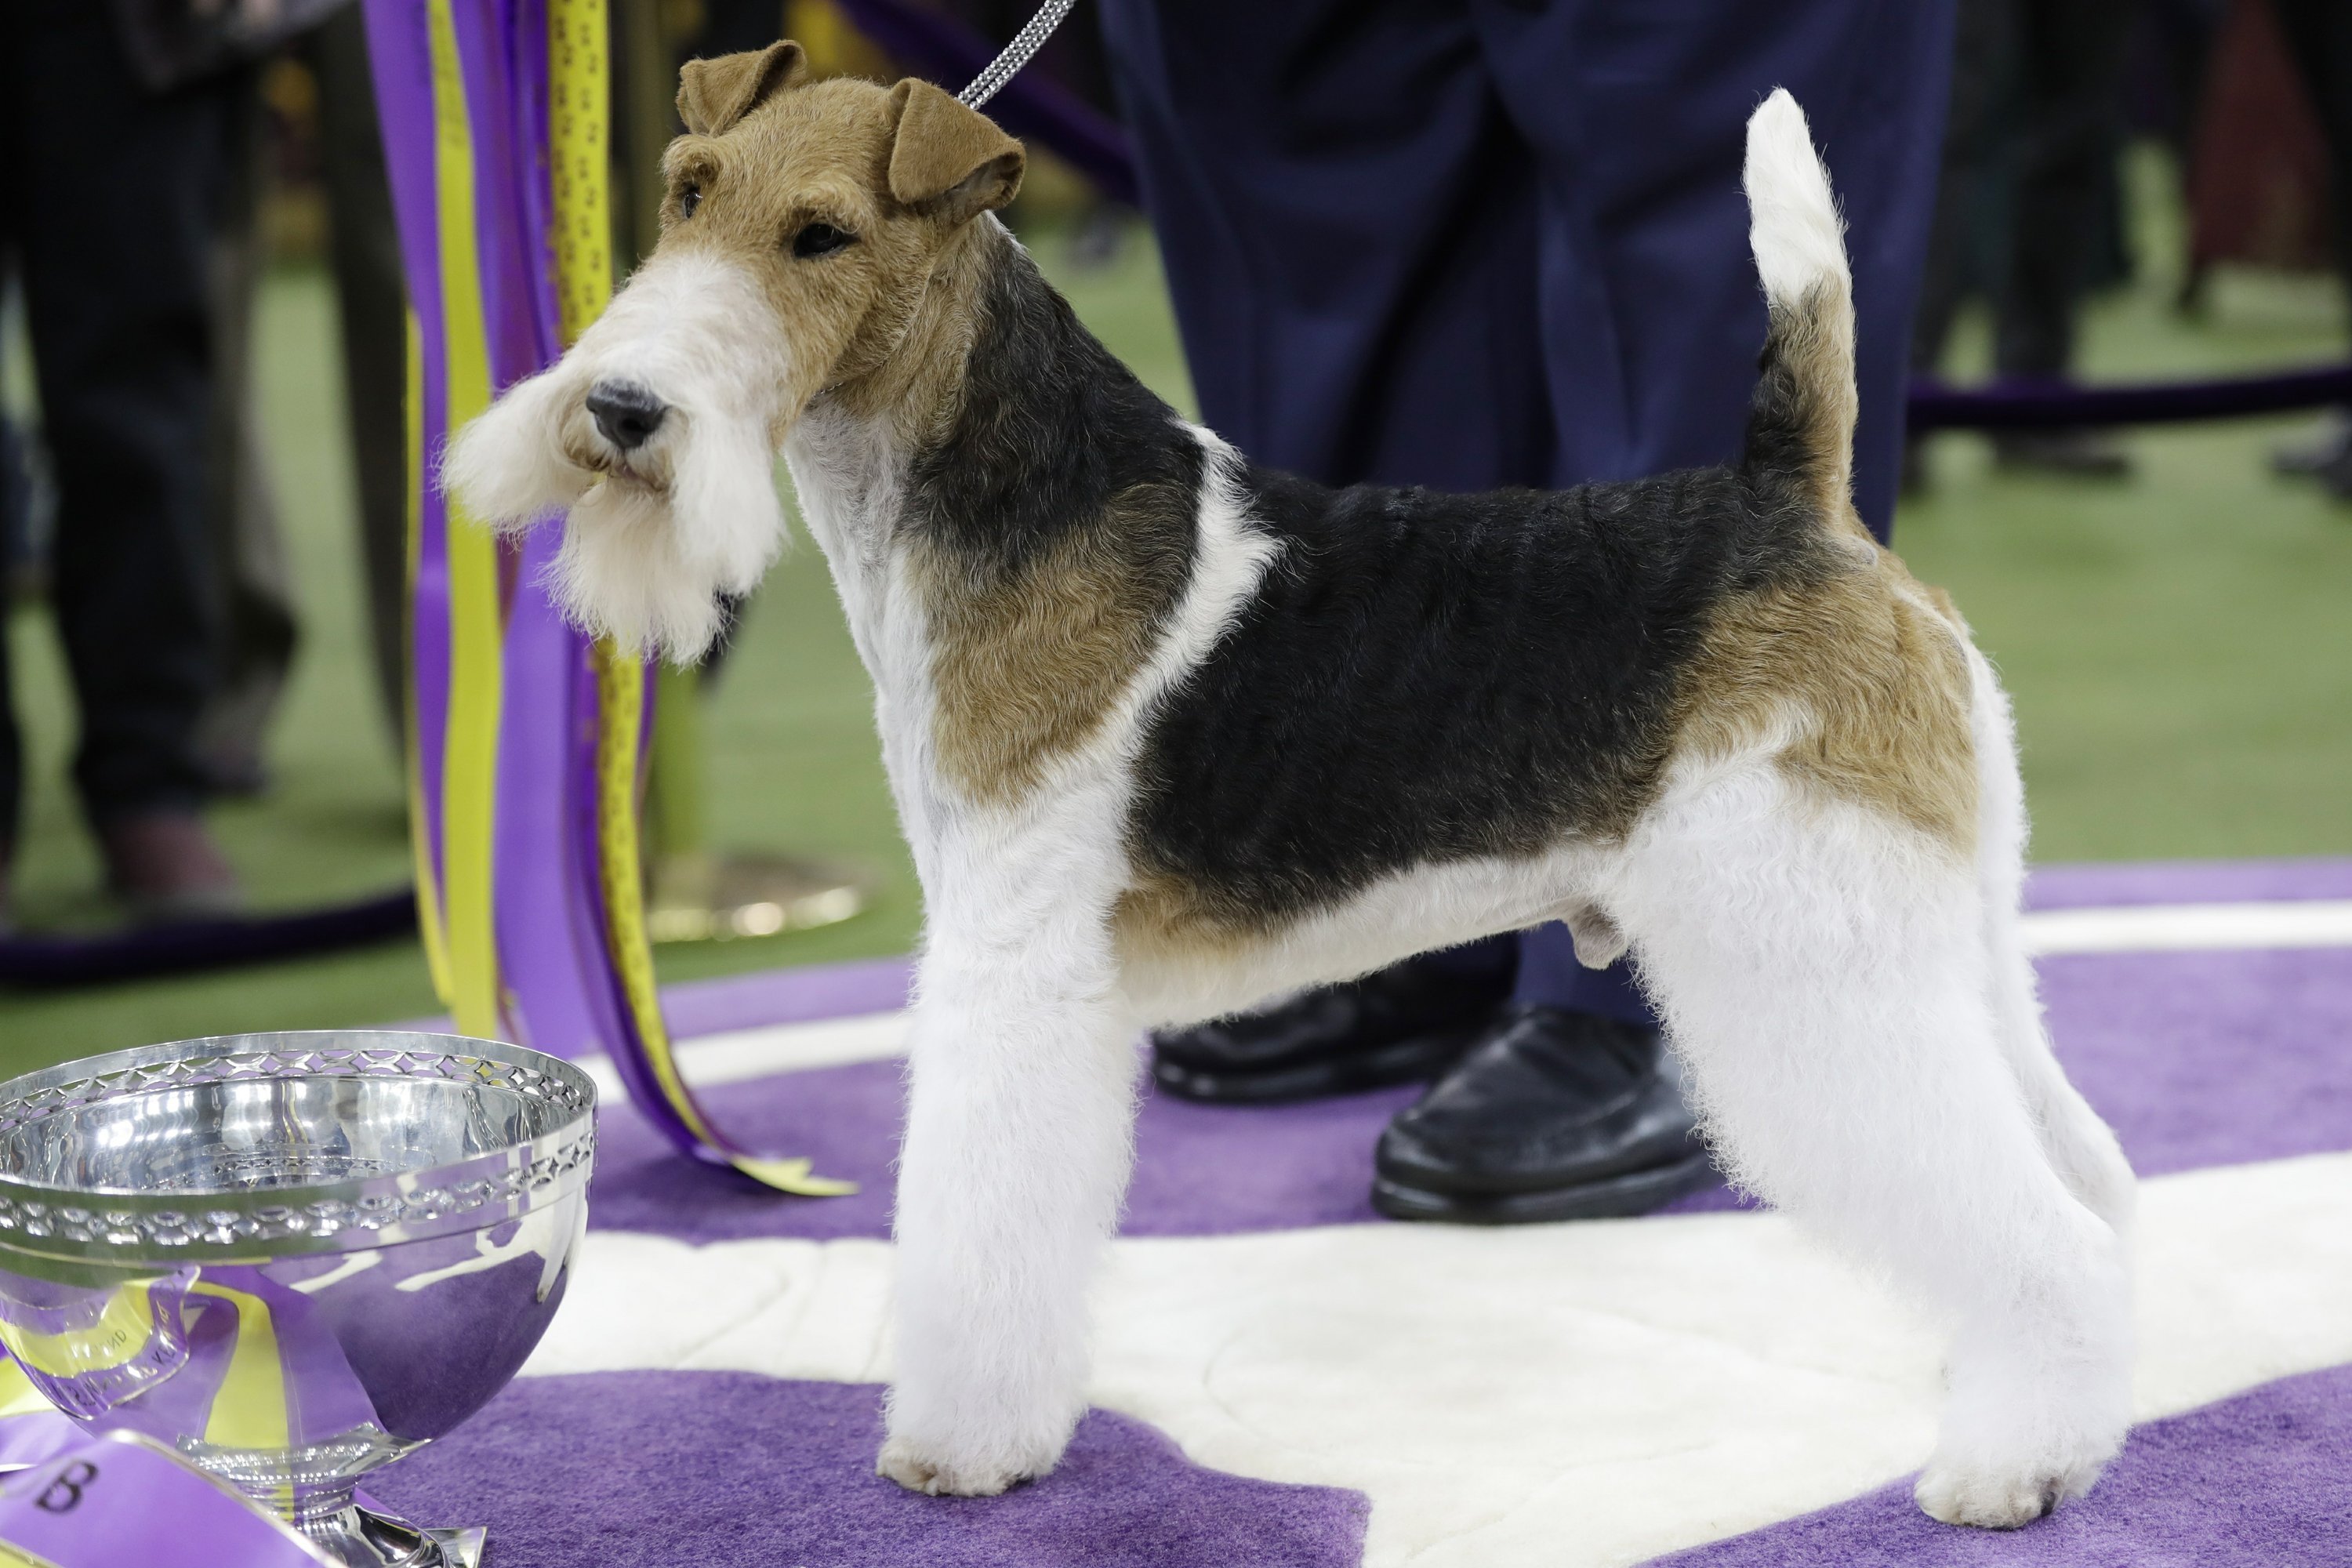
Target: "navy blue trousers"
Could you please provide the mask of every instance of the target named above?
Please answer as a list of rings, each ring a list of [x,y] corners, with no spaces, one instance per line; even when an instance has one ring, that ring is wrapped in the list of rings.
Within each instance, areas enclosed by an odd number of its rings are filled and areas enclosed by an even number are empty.
[[[1766,325],[1739,182],[1746,118],[1771,88],[1788,86],[1806,110],[1848,216],[1859,321],[1857,502],[1884,538],[1897,486],[1909,323],[1935,209],[1953,24],[1951,0],[1104,0],[1105,32],[1204,421],[1252,458],[1331,483],[1376,481],[1455,489],[1568,486],[1735,459]],[[1582,971],[1561,927],[1519,937],[1519,998],[1645,1020],[1649,1012],[1624,970]]]

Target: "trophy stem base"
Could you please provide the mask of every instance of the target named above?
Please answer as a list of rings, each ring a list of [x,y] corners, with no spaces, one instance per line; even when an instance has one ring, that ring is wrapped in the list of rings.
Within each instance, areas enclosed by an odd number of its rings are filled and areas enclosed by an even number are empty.
[[[486,1532],[481,1527],[421,1528],[395,1517],[355,1503],[304,1525],[303,1533],[346,1568],[480,1568]]]

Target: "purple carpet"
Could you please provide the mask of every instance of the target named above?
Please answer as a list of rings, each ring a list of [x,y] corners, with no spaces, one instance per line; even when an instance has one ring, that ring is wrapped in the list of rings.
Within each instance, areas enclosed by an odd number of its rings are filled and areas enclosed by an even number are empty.
[[[877,1386],[790,1382],[736,1373],[611,1373],[519,1381],[457,1432],[385,1471],[373,1489],[380,1501],[419,1524],[487,1524],[489,1568],[1352,1568],[1360,1561],[1369,1507],[1360,1493],[1247,1479],[1197,1467],[1148,1426],[1099,1410],[1086,1416],[1063,1463],[1048,1478],[993,1500],[932,1499],[909,1493],[872,1473],[881,1433]]]
[[[2041,963],[2053,1034],[2070,1075],[2116,1130],[2143,1175],[2352,1148],[2352,952],[2307,950],[2063,956]],[[901,1100],[900,1064],[874,1061],[716,1088],[706,1098],[732,1131],[757,1146],[813,1156],[820,1172],[860,1182],[856,1196],[823,1200],[782,1199],[735,1175],[680,1161],[635,1114],[619,1107],[605,1113],[591,1223],[704,1240],[769,1237],[886,1237]],[[1141,1237],[1215,1234],[1373,1221],[1367,1199],[1373,1142],[1384,1123],[1416,1091],[1403,1089],[1271,1110],[1206,1108],[1152,1095],[1143,1107],[1125,1233]],[[1733,1207],[1738,1195],[1717,1187],[1674,1205],[1676,1213]]]
[[[2264,1385],[2237,1397],[2137,1428],[2092,1495],[2021,1531],[1997,1534],[1941,1525],[1917,1511],[1908,1479],[1819,1512],[1657,1561],[1656,1568],[2334,1568],[2352,1563],[2352,1367],[2338,1367]]]

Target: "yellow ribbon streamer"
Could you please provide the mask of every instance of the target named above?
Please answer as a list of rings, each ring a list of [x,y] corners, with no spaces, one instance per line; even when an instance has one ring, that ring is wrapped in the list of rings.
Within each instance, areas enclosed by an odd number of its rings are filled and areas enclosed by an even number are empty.
[[[426,821],[415,672],[414,618],[404,618],[404,666],[408,671],[403,717],[405,738],[405,785],[420,931],[435,993],[445,1006],[451,1005],[454,993],[439,879]],[[410,482],[406,500],[405,532],[407,543],[403,605],[414,605],[422,557],[425,458],[423,350],[420,326],[413,309],[406,312],[406,377],[404,405],[405,445]]]
[[[593,657],[599,698],[596,772],[601,886],[607,915],[606,944],[622,984],[625,1005],[666,1100],[698,1137],[716,1148],[725,1149],[684,1084],[662,1015],[650,944],[645,926],[638,821],[638,783],[645,686],[643,663],[606,641],[597,643]],[[613,276],[607,169],[610,79],[604,0],[549,0],[550,146],[560,326],[567,348],[600,313],[610,297]],[[808,1197],[841,1195],[856,1191],[856,1184],[814,1176],[809,1159],[768,1160],[729,1154],[733,1167],[775,1189]]]
[[[450,600],[450,676],[442,778],[443,890],[446,899],[448,1004],[459,1033],[494,1037],[504,1034],[495,926],[493,875],[497,766],[501,701],[503,621],[498,544],[445,490]],[[489,406],[492,392],[479,271],[471,125],[450,0],[430,0],[428,17],[435,117],[435,167],[446,384],[444,429],[454,432]]]

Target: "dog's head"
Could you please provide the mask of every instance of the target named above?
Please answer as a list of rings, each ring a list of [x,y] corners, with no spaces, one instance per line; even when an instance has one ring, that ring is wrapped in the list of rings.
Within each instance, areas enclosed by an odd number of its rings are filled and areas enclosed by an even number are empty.
[[[802,85],[802,49],[787,41],[762,51],[687,64],[677,104],[688,132],[667,149],[661,239],[655,252],[559,363],[515,386],[452,443],[444,467],[446,485],[470,513],[502,530],[520,530],[566,506],[570,522],[550,585],[567,614],[584,628],[634,647],[690,659],[705,649],[719,626],[719,594],[748,592],[782,548],[785,530],[773,487],[774,452],[818,394],[875,376],[898,353],[940,259],[973,218],[1011,200],[1024,174],[1023,148],[989,121],[930,84],[908,79],[893,89],[847,79]]]

